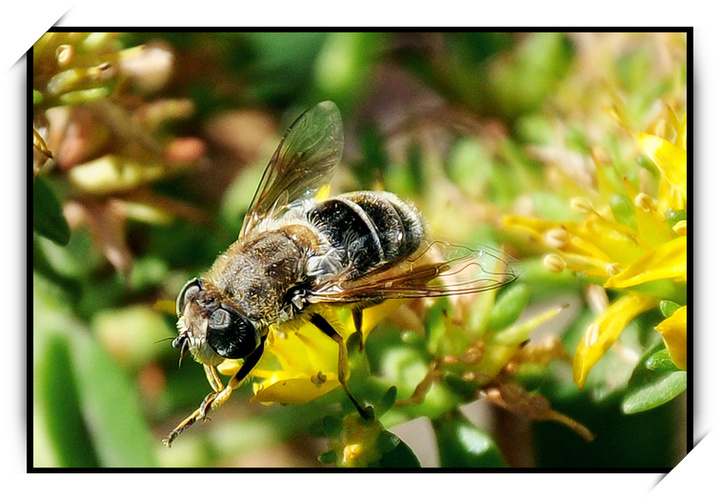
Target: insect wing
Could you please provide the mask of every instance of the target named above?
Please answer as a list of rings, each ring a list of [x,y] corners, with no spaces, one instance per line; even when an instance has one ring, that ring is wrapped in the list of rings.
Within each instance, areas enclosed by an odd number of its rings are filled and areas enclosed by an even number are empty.
[[[341,158],[344,140],[341,116],[339,110],[335,104],[329,101],[325,101],[306,111],[289,127],[264,172],[263,176],[244,220],[240,235],[245,235],[260,221],[275,214],[292,202],[300,199],[313,197],[321,187],[329,183]]]
[[[434,242],[426,247],[418,256],[403,262],[389,269],[381,269],[352,280],[343,280],[341,275],[337,280],[325,284],[319,289],[313,292],[309,302],[323,303],[354,303],[378,299],[399,299],[433,297],[475,293],[495,289],[506,285],[516,280],[518,276],[509,263],[509,257],[488,249],[474,250],[441,242]]]

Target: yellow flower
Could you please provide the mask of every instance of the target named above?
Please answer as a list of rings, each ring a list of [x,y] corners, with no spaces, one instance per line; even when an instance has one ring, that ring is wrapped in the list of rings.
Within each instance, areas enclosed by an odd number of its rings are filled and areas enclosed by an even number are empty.
[[[575,381],[582,387],[590,370],[616,341],[629,322],[639,314],[656,306],[659,301],[648,296],[630,292],[615,301],[592,323],[587,328],[585,334],[577,349],[573,364],[573,373]]]
[[[608,182],[613,170],[595,158],[598,194],[570,199],[570,207],[583,218],[579,221],[552,222],[532,217],[510,216],[505,219],[505,224],[531,234],[534,241],[552,249],[553,253],[545,258],[546,267],[554,271],[568,269],[586,276],[590,282],[599,282],[606,288],[623,292],[588,328],[576,352],[573,365],[574,379],[581,388],[585,384],[590,370],[619,337],[626,325],[638,315],[659,305],[661,299],[685,300],[687,276],[687,223],[685,219],[687,198],[686,119],[678,120],[670,110],[670,139],[644,133],[635,134],[637,146],[653,163],[658,173],[657,185],[652,194],[637,191],[625,176],[620,183]],[[657,326],[675,364],[683,370],[686,365],[686,315],[684,307]],[[612,186],[625,185],[625,192],[619,193]]]
[[[639,144],[644,153],[649,156],[662,174],[659,190],[663,195],[661,199],[664,209],[670,208],[685,209],[687,196],[687,165],[686,152],[684,148],[686,131],[684,122],[681,134],[681,147],[659,137],[648,134],[639,134],[638,139]]]
[[[338,345],[314,326],[308,322],[293,330],[285,332],[271,331],[266,340],[264,356],[250,375],[259,381],[253,383],[254,395],[250,401],[266,403],[298,404],[314,400],[340,386],[338,379]],[[366,309],[363,316],[363,334],[364,340],[374,326],[392,311],[400,305],[400,301],[391,300],[374,307]],[[335,308],[327,307],[321,313],[347,341],[347,334],[355,329],[347,311],[339,311]],[[239,362],[235,360],[227,360],[218,367],[218,371],[224,375],[231,375],[239,370]]]
[[[264,380],[253,384],[254,397],[250,400],[257,402],[278,402],[286,404],[300,403],[312,400],[323,395],[339,386],[337,375],[337,365],[338,353],[337,344],[308,323],[298,330],[282,337],[274,331],[266,341],[266,352],[261,363],[253,372],[253,376]]]
[[[674,314],[657,325],[656,330],[661,333],[665,344],[672,359],[675,365],[682,369],[686,369],[687,363],[686,341],[687,337],[687,307],[684,306],[677,309]]]
[[[608,279],[605,284],[606,287],[625,288],[660,279],[673,279],[687,281],[687,236],[679,236],[645,253],[633,261],[624,270]]]

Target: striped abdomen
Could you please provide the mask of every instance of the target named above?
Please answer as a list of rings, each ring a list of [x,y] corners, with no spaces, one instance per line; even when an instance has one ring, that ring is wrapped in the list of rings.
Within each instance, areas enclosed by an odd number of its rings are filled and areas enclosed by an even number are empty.
[[[340,257],[342,267],[349,271],[351,279],[382,267],[393,264],[407,257],[417,250],[425,237],[425,233],[420,215],[415,209],[388,192],[370,191],[360,191],[340,195],[316,203],[307,213],[308,220],[327,240]]]

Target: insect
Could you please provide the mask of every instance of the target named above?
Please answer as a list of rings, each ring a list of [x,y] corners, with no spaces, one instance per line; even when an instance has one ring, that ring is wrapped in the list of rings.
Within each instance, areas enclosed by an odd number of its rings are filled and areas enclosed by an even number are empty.
[[[288,129],[270,160],[245,217],[238,239],[217,260],[207,273],[186,283],[177,297],[178,335],[172,342],[182,358],[189,353],[203,366],[212,391],[195,411],[178,425],[163,442],[168,446],[186,429],[222,405],[249,374],[262,357],[266,338],[271,328],[290,331],[307,320],[338,344],[338,380],[352,403],[364,417],[371,418],[372,408],[364,408],[352,395],[347,386],[347,349],[343,338],[321,313],[322,307],[341,306],[351,307],[354,327],[361,332],[363,309],[389,299],[428,297],[472,293],[499,287],[514,279],[512,272],[467,275],[468,268],[481,267],[479,252],[456,247],[452,255],[437,251],[443,246],[429,243],[422,217],[414,207],[388,192],[362,191],[347,193],[321,200],[316,198],[318,191],[329,183],[341,158],[344,138],[340,112],[333,102],[325,101],[306,111]],[[224,386],[215,368],[226,359],[244,360],[239,370]]]

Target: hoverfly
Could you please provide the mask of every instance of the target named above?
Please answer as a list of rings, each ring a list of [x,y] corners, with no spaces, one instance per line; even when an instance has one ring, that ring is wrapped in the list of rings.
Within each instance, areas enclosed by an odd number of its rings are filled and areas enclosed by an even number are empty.
[[[350,306],[356,331],[362,331],[362,309],[389,299],[428,297],[473,293],[499,287],[515,279],[511,272],[468,277],[464,273],[469,267],[481,267],[478,251],[463,251],[437,257],[439,245],[429,243],[422,217],[414,207],[388,192],[358,191],[319,200],[316,195],[331,179],[341,158],[344,138],[340,112],[334,103],[325,101],[305,112],[288,129],[270,160],[245,217],[238,239],[217,260],[207,273],[186,283],[177,297],[178,334],[172,344],[183,357],[189,353],[203,365],[212,390],[197,410],[179,424],[163,442],[169,447],[180,433],[224,403],[259,362],[271,327],[289,332],[300,323],[308,321],[338,344],[338,381],[357,410],[365,417],[371,416],[371,408],[363,408],[347,389],[346,376],[348,368],[347,349],[343,338],[319,311],[326,306]],[[224,386],[215,368],[227,359],[244,360],[238,372]]]

